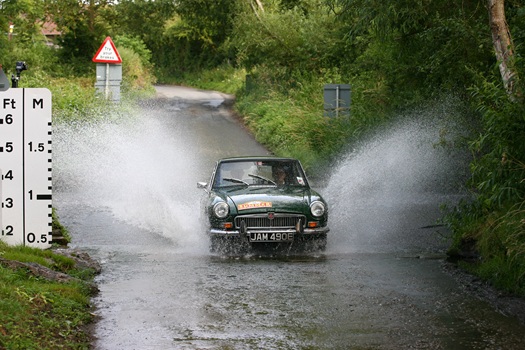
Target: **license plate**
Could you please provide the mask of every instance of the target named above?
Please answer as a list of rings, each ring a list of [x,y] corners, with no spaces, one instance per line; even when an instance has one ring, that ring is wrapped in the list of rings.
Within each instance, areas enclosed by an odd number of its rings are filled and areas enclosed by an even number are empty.
[[[294,233],[250,233],[250,241],[253,242],[282,242],[293,241]]]

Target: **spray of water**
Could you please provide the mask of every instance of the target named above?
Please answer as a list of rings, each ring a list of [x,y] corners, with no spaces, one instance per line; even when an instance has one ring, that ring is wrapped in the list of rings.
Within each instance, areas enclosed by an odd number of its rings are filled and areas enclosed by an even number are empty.
[[[196,233],[195,223],[199,221],[199,200],[195,186],[197,167],[191,143],[187,142],[182,126],[178,128],[167,127],[166,120],[151,114],[116,122],[101,122],[90,124],[73,124],[56,126],[54,132],[54,189],[63,194],[62,198],[66,198],[65,194],[70,193],[69,200],[78,202],[83,205],[108,210],[117,219],[171,239],[179,246],[200,246],[204,244],[202,236]]]
[[[206,180],[211,164],[202,165],[203,159],[220,157],[215,147],[205,149],[209,135],[198,127],[188,132],[190,118],[177,116],[180,110],[166,110],[151,108],[136,118],[87,124],[62,124],[54,128],[54,188],[64,200],[109,211],[116,219],[170,239],[178,246],[205,251],[208,241],[196,225],[200,220],[200,193],[195,187],[196,180]],[[439,146],[445,140],[450,143],[460,130],[454,103],[443,103],[438,106],[406,116],[399,122],[358,145],[344,156],[333,170],[327,187],[321,191],[329,202],[331,231],[328,246],[328,252],[434,250],[442,248],[442,240],[431,230],[420,228],[431,226],[439,216],[439,205],[458,194],[457,174],[466,168],[467,162],[461,153]],[[234,128],[227,126],[223,133]],[[213,118],[205,122],[213,124]],[[202,139],[199,144],[194,138]],[[240,151],[236,145],[233,151]]]
[[[468,162],[465,151],[443,147],[443,143],[452,143],[464,129],[460,125],[455,103],[449,102],[399,118],[399,122],[378,133],[343,156],[331,176],[326,191],[331,211],[331,250],[337,252],[385,252],[442,250],[447,246],[443,234],[432,227],[440,216],[440,204],[457,201],[460,190],[459,184],[464,180],[463,176],[467,170]]]

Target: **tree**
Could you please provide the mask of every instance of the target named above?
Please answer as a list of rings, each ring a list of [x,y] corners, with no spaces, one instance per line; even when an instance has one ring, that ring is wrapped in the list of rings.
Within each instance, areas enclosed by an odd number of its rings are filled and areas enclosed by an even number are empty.
[[[17,1],[15,0],[4,0],[1,4],[2,18],[0,22],[2,34],[8,32],[7,26],[10,24],[14,24],[14,34],[12,40],[16,40],[18,43],[34,41],[35,36],[40,35],[39,25],[44,17],[44,7],[42,2],[38,0]]]
[[[212,1],[204,0],[178,0],[176,10],[184,24],[185,32],[185,36],[190,40],[200,41],[204,50],[208,49],[215,53],[218,48],[228,37],[232,29],[232,23],[233,19],[237,13],[237,1],[227,0]]]
[[[229,42],[236,50],[238,63],[250,70],[262,65],[273,68],[275,72],[280,71],[290,73],[294,71],[307,74],[316,73],[325,68],[329,69],[333,66],[339,67],[340,59],[350,58],[351,54],[343,42],[342,21],[337,21],[333,14],[329,13],[322,0],[302,0],[281,2],[265,3],[264,11],[253,2],[243,8],[235,18],[234,27]]]
[[[154,1],[148,0],[121,0],[116,6],[115,17],[111,21],[115,32],[121,35],[139,37],[147,46],[149,50],[154,51],[158,50],[162,48],[162,37],[165,30],[166,22],[174,15],[175,5],[174,0],[158,0]]]
[[[89,62],[106,35],[108,35],[111,28],[107,18],[114,8],[114,0],[91,0],[87,1],[75,0],[46,0],[48,13],[51,18],[56,24],[62,35],[59,39],[62,52],[62,57],[69,61],[82,63]]]
[[[517,77],[517,73],[513,63],[514,53],[514,46],[512,40],[510,31],[506,21],[504,0],[488,0],[489,18],[493,44],[498,63],[501,76],[505,89],[509,95],[514,95],[515,84],[515,80]]]
[[[232,28],[232,22],[236,15],[240,0],[219,0],[215,1],[203,0],[177,0],[175,8],[176,15],[166,23],[164,35],[161,39],[163,46],[153,54],[157,57],[156,61],[161,60],[170,72],[190,70],[195,68],[212,67],[229,60],[235,55],[222,46],[229,38]]]

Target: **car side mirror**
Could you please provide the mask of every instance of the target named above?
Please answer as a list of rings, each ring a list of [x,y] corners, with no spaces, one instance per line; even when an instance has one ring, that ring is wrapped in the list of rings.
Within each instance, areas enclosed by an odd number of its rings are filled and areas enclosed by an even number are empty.
[[[208,185],[206,182],[198,182],[197,184],[197,188],[199,188],[206,189]]]

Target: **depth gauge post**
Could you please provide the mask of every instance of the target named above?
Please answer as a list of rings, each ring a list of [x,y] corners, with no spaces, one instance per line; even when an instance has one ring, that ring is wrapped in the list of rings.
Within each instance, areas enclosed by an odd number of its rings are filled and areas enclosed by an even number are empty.
[[[1,169],[0,214],[0,240],[10,245],[21,245],[42,248],[50,248],[52,241],[52,100],[51,92],[44,88],[17,88],[21,72],[28,68],[24,61],[16,61],[16,75],[12,75],[11,80],[13,88],[9,88],[9,80],[0,68],[0,163]]]

